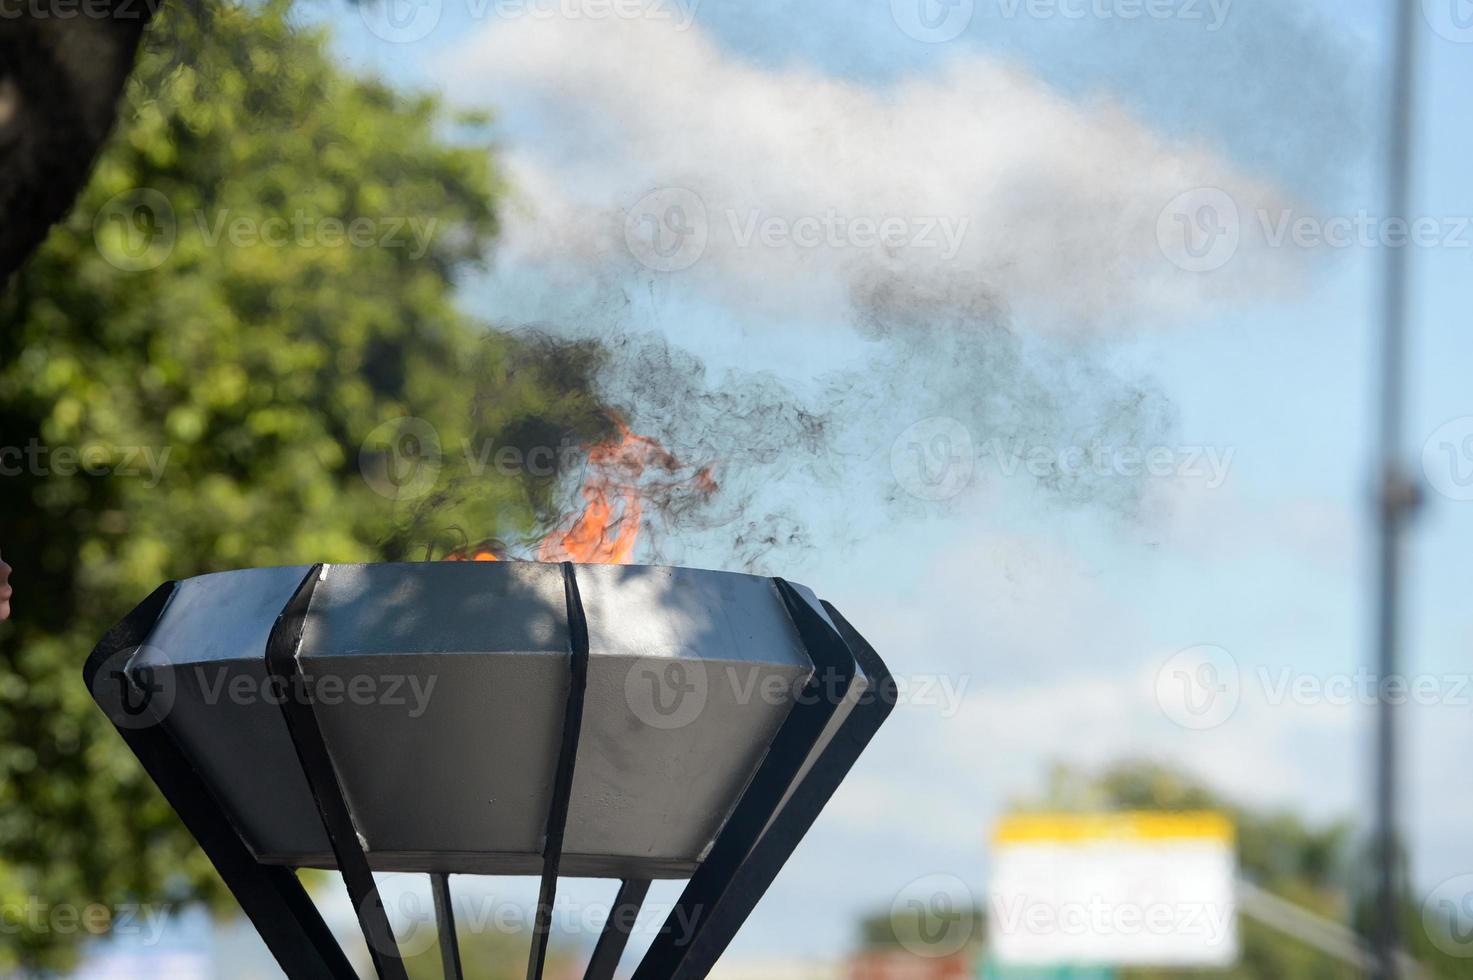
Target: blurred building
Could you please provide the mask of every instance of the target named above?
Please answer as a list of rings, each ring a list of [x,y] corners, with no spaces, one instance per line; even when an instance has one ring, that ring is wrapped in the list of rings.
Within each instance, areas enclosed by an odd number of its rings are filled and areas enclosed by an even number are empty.
[[[709,975],[710,980],[843,980],[846,975],[841,965],[824,961],[761,959],[740,959],[719,962]]]
[[[900,949],[866,951],[856,955],[849,963],[847,969],[847,980],[959,980],[976,976],[975,953],[970,950],[940,957],[922,956]]]

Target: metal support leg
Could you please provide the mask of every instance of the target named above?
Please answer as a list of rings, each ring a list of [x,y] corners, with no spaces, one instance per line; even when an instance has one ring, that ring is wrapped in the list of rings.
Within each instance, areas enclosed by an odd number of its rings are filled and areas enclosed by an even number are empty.
[[[671,979],[705,977],[777,876],[896,703],[895,682],[873,650],[830,604],[823,605],[871,684],[814,765],[783,806],[692,937],[685,959]]]
[[[408,980],[405,968],[372,874],[365,850],[366,846],[354,824],[320,728],[297,655],[311,598],[324,566],[318,564],[311,569],[275,623],[266,646],[266,667],[274,683],[283,691],[282,708],[291,738],[354,907],[376,970],[381,980]]]
[[[625,949],[637,917],[650,887],[650,881],[641,879],[627,879],[622,882],[584,975],[584,980],[611,980]]]
[[[543,849],[543,870],[534,925],[533,942],[527,973],[528,980],[540,980],[545,963],[568,811],[569,807],[587,684],[589,653],[588,628],[577,585],[575,567],[570,561],[562,564],[569,629],[570,661],[570,680],[558,763]]]
[[[463,975],[448,878],[447,874],[434,873],[430,876],[437,926],[443,973],[446,980],[462,980]]]
[[[178,585],[171,581],[158,589],[105,635],[84,664],[83,677],[95,700],[213,864],[285,974],[291,978],[357,980],[355,972],[294,873],[286,868],[261,865],[247,848],[203,780],[160,723],[140,727],[137,703],[129,700],[127,662],[138,648],[144,645]]]
[[[703,977],[753,908],[824,802],[803,798],[811,810],[797,829],[797,818],[780,827],[773,821],[775,815],[831,719],[848,693],[859,667],[844,642],[813,607],[783,579],[773,580],[815,667],[749,785],[634,974],[635,980],[673,980],[678,976]],[[770,875],[743,877],[741,888],[724,902],[759,840],[769,841],[763,853],[776,859]],[[794,810],[795,799],[783,808],[784,814]],[[700,954],[687,962],[696,950]]]

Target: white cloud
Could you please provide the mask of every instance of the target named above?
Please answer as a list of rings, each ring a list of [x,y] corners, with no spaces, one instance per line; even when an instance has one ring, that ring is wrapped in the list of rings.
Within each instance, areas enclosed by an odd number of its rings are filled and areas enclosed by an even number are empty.
[[[1040,678],[1057,679],[1061,674],[1090,665],[1133,662],[1147,646],[1147,635],[1136,610],[1121,603],[1079,553],[1045,537],[978,529],[971,532],[933,560],[919,581],[897,590],[895,582],[882,583],[886,590],[851,603],[863,613],[863,628],[897,673],[931,670],[966,671],[970,690]]]
[[[505,108],[510,138],[503,157],[521,199],[506,223],[505,258],[636,270],[626,244],[625,219],[666,218],[669,204],[680,203],[708,232],[699,261],[679,274],[731,303],[764,312],[830,314],[881,279],[900,281],[919,299],[971,313],[1002,308],[1026,324],[1107,330],[1174,316],[1206,300],[1256,301],[1291,280],[1295,265],[1289,249],[1265,249],[1252,210],[1279,207],[1276,191],[1239,172],[1204,148],[1170,142],[1104,99],[1073,103],[1028,74],[987,57],[960,56],[938,73],[877,87],[825,75],[803,65],[771,70],[744,63],[700,34],[652,20],[528,19],[496,23],[465,42],[445,63],[444,82],[456,98]],[[1163,209],[1183,192],[1200,186],[1226,189],[1242,213],[1243,242],[1227,266],[1208,274],[1183,271],[1166,258],[1157,237]],[[888,231],[913,245],[891,248],[867,246],[884,219],[899,220]],[[666,240],[692,259],[695,238]],[[673,186],[695,193],[669,192],[639,205],[649,191]],[[1164,227],[1180,234],[1170,213]]]
[[[1326,679],[1357,667],[1353,652],[1339,659],[1323,624],[1310,618],[1271,646],[1231,649],[1240,701],[1215,727],[1192,731],[1174,722],[1176,704],[1158,703],[1158,675],[1172,656],[1201,637],[1179,632],[1181,618],[1126,599],[1139,583],[1093,565],[1061,528],[1060,537],[979,528],[962,535],[909,585],[888,582],[883,592],[832,596],[902,678],[924,677],[927,671],[946,671],[965,698],[953,712],[904,705],[896,711],[853,788],[835,806],[856,829],[896,822],[916,829],[939,845],[982,833],[986,821],[1010,800],[1038,793],[1049,765],[1059,761],[1092,770],[1130,758],[1151,758],[1184,768],[1231,798],[1258,806],[1287,806],[1319,818],[1354,812],[1364,788],[1356,780],[1371,714],[1364,704],[1325,699],[1300,702],[1286,695],[1283,677]],[[1247,635],[1278,635],[1280,610],[1269,607]],[[1181,598],[1156,581],[1159,603]],[[1318,564],[1314,550],[1302,557]]]
[[[1151,517],[1153,538],[1167,545],[1174,556],[1211,562],[1234,558],[1261,561],[1266,556],[1307,563],[1340,572],[1359,561],[1369,511],[1358,515],[1343,499],[1311,495],[1289,496],[1283,494],[1249,497],[1241,488],[1252,485],[1246,481],[1230,479],[1221,486],[1212,488],[1199,479],[1174,478],[1151,483],[1140,510]]]

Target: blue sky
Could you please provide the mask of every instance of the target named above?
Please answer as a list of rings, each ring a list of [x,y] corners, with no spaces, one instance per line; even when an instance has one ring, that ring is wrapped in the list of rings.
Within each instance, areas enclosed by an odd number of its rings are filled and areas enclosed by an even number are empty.
[[[1258,215],[1382,216],[1379,185],[1386,10],[1370,0],[1170,2],[1162,19],[1096,15],[1129,8],[1129,0],[1065,4],[1079,19],[1009,0],[976,0],[965,30],[949,41],[921,40],[904,30],[905,2],[657,3],[671,18],[638,25],[495,15],[492,1],[422,0],[431,21],[402,20],[398,34],[348,8],[324,15],[345,64],[498,112],[496,139],[525,204],[491,270],[465,285],[464,307],[493,322],[656,333],[702,358],[716,384],[729,372],[767,371],[806,397],[837,373],[897,369],[894,392],[867,400],[839,481],[784,476],[769,492],[811,522],[814,548],[773,556],[783,574],[807,582],[846,611],[902,676],[949,679],[957,702],[903,707],[736,942],[735,956],[828,956],[849,948],[859,914],[883,910],[917,878],[944,872],[985,893],[987,827],[1008,801],[1038,792],[1049,761],[1094,765],[1145,753],[1185,766],[1235,798],[1324,818],[1355,814],[1369,793],[1364,764],[1371,714],[1367,706],[1273,702],[1264,685],[1288,674],[1326,681],[1368,663],[1367,462],[1374,319],[1384,247],[1272,247]],[[979,456],[967,487],[941,502],[911,497],[890,449],[915,424],[939,416],[963,421],[979,445],[1012,434],[1056,450],[1083,431],[1131,442],[1094,420],[1137,389],[1164,409],[1137,433],[1181,465],[1198,447],[1232,455],[1224,480],[1108,476],[1075,501]],[[1413,466],[1439,426],[1473,414],[1466,309],[1473,231],[1457,245],[1414,248],[1414,393],[1406,442]],[[1473,869],[1461,819],[1471,801],[1462,763],[1473,740],[1473,709],[1450,693],[1440,704],[1408,707],[1407,820],[1419,886]],[[1464,595],[1473,507],[1432,489],[1414,533],[1407,671],[1467,675],[1473,624]],[[860,249],[730,248],[720,213],[750,208],[784,220],[882,198],[878,215],[969,216],[967,246],[940,272],[931,255],[874,260]],[[1465,175],[1473,140],[1460,102],[1473,83],[1473,45],[1449,40],[1436,0],[1427,0],[1416,210],[1453,236],[1473,205]],[[1034,416],[1008,374],[963,359],[994,350],[971,336],[939,354],[897,332],[880,341],[858,329],[857,297],[881,274],[918,289],[944,330],[977,330],[973,301],[991,301],[1038,385],[1100,377]],[[690,267],[666,272],[633,262],[615,229],[645,191],[690,187],[709,208],[713,243]],[[1158,249],[1131,250],[1182,190],[1225,187],[1242,215],[1242,246],[1223,266],[1183,271]],[[1160,690],[1163,665],[1203,644],[1225,649],[1243,687],[1235,712],[1212,727],[1183,726]],[[773,125],[793,125],[794,160],[764,159],[752,141]],[[691,537],[680,556],[694,565],[727,562],[718,534]]]

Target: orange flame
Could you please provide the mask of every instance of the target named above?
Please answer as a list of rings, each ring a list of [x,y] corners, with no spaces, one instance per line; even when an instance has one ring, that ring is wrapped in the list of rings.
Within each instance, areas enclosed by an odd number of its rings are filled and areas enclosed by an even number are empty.
[[[455,550],[445,556],[444,561],[499,561],[503,559],[489,542],[484,542],[480,544]]]
[[[616,416],[617,433],[607,441],[589,447],[587,472],[581,494],[586,504],[580,514],[562,522],[539,541],[536,560],[544,562],[574,561],[582,563],[629,564],[640,533],[647,493],[682,488],[707,496],[719,489],[709,466],[702,467],[687,479],[679,476],[686,466],[655,439],[634,433]],[[452,551],[445,560],[460,561],[497,561],[506,559],[497,545],[490,541]],[[648,471],[655,472],[654,480],[645,480]]]

